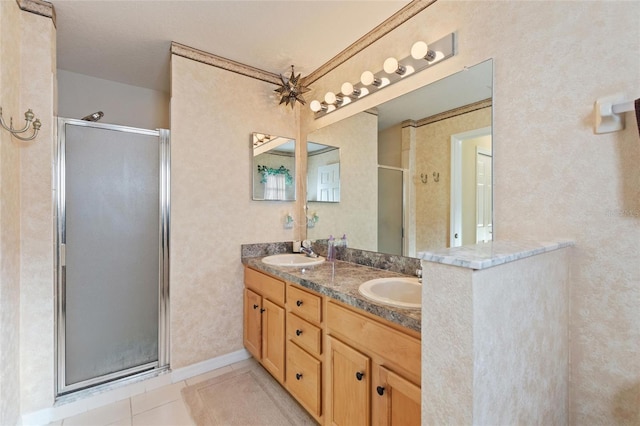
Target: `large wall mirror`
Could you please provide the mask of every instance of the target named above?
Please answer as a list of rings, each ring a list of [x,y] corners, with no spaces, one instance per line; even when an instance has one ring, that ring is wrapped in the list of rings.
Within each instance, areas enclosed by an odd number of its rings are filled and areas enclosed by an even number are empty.
[[[488,60],[377,106],[312,132],[307,140],[340,147],[341,191],[340,203],[335,205],[309,202],[307,208],[321,219],[306,235],[311,239],[320,239],[347,234],[351,247],[384,253],[416,257],[418,252],[433,250],[491,240],[493,235],[492,138],[492,110],[493,60]]]
[[[295,170],[295,140],[290,138],[253,132],[251,136],[251,146],[253,162],[252,173],[252,200],[295,201],[296,197]]]

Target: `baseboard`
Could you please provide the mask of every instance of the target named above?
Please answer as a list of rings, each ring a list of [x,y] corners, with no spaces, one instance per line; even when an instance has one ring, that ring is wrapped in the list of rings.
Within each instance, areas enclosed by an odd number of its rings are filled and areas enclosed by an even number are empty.
[[[171,383],[175,383],[247,359],[251,356],[245,349],[227,354],[174,370],[167,373],[131,384],[124,385],[115,389],[92,395],[47,408],[23,414],[21,418],[21,425],[29,426],[46,425],[52,422],[80,414],[87,411],[114,403],[123,399],[129,398]]]
[[[171,371],[172,382],[178,382],[220,368],[252,357],[246,349],[241,349],[241,350],[227,354]]]

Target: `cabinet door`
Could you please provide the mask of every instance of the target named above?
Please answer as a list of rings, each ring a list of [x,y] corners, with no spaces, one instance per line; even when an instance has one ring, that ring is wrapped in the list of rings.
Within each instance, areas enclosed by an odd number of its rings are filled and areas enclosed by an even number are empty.
[[[329,416],[330,416],[330,424],[342,426],[370,425],[370,388],[371,384],[370,369],[370,358],[330,336],[329,340],[330,368],[330,387],[329,392],[331,400]]]
[[[263,298],[262,327],[262,363],[280,383],[284,383],[285,338],[285,309]]]
[[[374,365],[374,375],[372,395],[373,420],[372,424],[381,426],[386,425],[402,426],[421,425],[421,388],[395,373],[381,366]]]
[[[260,295],[248,289],[245,289],[244,294],[244,325],[243,340],[245,348],[259,361],[261,358],[261,344],[262,340],[261,327],[261,319],[262,299]]]
[[[286,368],[287,386],[290,391],[307,410],[317,418],[321,415],[321,362],[316,359],[290,341],[287,344],[287,364]]]

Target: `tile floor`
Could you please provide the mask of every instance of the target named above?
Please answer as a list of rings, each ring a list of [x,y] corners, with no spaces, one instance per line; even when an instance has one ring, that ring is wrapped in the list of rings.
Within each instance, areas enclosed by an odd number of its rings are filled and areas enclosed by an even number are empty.
[[[50,426],[195,426],[181,397],[181,389],[186,386],[206,380],[244,367],[251,363],[256,363],[252,358],[197,376],[134,396],[120,401],[51,423]]]

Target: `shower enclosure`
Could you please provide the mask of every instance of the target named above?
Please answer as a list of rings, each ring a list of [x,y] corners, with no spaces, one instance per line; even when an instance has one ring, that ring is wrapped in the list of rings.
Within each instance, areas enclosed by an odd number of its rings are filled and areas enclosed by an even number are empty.
[[[97,385],[168,368],[169,167],[169,130],[154,131],[78,120],[59,118],[56,173],[57,273],[57,342],[57,396]]]

